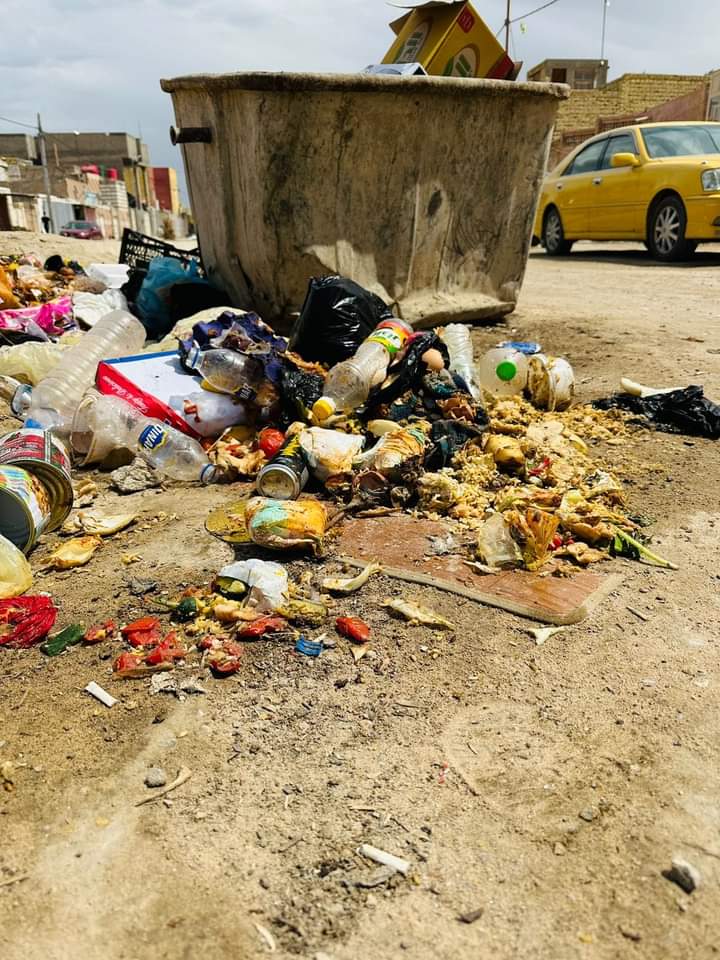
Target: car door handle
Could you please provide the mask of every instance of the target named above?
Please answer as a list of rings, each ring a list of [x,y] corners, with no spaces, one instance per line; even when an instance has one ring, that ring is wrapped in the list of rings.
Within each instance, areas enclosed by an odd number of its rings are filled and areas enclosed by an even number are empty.
[[[602,182],[602,177],[597,177],[592,180],[593,185],[600,185]]]

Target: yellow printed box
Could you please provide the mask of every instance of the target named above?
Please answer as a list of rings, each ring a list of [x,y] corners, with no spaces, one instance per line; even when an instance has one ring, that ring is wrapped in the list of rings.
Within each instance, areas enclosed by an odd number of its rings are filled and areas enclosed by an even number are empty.
[[[398,36],[383,59],[382,63],[420,63],[429,75],[504,79],[512,76],[514,65],[490,30],[469,2],[449,2],[445,0],[432,0],[411,8],[400,18],[389,25]]]

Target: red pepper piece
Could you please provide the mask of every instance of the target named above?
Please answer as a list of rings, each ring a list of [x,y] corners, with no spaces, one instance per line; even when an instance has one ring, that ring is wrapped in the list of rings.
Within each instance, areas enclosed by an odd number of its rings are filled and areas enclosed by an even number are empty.
[[[280,431],[274,428],[269,427],[262,430],[258,435],[257,440],[257,444],[259,448],[268,459],[272,459],[282,446],[285,441],[285,435]]]
[[[42,641],[54,624],[57,616],[57,610],[49,596],[39,595],[13,598],[0,601],[0,646],[4,645],[13,648],[25,648],[30,647]]]
[[[353,617],[338,617],[336,620],[336,628],[340,634],[349,638],[352,642],[360,644],[366,642],[370,635],[370,628],[363,620]]]
[[[266,616],[251,622],[243,624],[237,632],[238,637],[244,639],[251,639],[261,637],[267,633],[277,632],[286,629],[287,625],[287,621],[280,617]]]

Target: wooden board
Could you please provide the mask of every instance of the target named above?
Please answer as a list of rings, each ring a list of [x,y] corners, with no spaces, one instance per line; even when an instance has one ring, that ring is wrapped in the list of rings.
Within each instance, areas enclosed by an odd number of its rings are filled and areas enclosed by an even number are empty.
[[[427,556],[431,544],[429,538],[453,532],[458,540],[466,533],[463,528],[445,522],[415,519],[403,513],[386,517],[354,519],[345,522],[336,546],[343,559],[355,566],[362,566],[372,559],[382,563],[387,574],[411,582],[432,585],[502,609],[546,623],[561,625],[573,624],[585,619],[598,603],[622,582],[619,575],[601,573],[597,566],[588,569],[578,568],[568,577],[553,576],[554,563],[548,563],[541,574],[512,570],[486,575],[480,574],[464,563],[461,556]]]

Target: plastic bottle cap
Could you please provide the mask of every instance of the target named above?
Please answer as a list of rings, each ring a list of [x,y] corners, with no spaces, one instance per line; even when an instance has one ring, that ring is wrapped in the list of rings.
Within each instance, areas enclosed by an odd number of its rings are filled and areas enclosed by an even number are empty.
[[[203,484],[208,484],[214,482],[217,472],[217,467],[211,464],[202,467],[200,478],[200,482]]]
[[[517,367],[511,360],[505,360],[496,366],[496,374],[501,381],[508,382],[514,379],[517,373]]]
[[[317,420],[324,421],[334,413],[336,408],[334,401],[327,397],[321,397],[313,404],[312,413]]]

